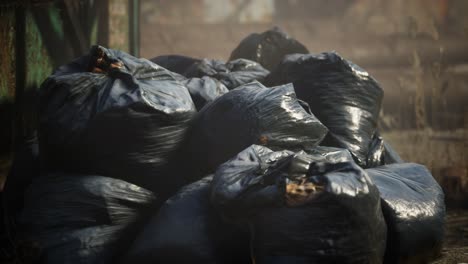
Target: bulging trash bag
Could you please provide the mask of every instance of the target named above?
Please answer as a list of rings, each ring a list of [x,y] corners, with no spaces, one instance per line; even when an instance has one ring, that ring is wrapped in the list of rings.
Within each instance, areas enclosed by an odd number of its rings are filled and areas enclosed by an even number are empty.
[[[398,163],[402,163],[404,162],[395,150],[386,142],[383,139],[377,131],[373,137],[369,147],[369,152],[367,156],[366,167],[371,168],[389,164]]]
[[[41,154],[45,154],[49,169],[60,169],[74,171],[95,173],[126,180],[141,186],[158,185],[160,172],[168,162],[184,136],[189,122],[196,110],[187,88],[176,80],[173,73],[145,59],[138,59],[120,51],[94,46],[89,54],[61,67],[42,84],[40,103],[40,130],[39,139]]]
[[[181,55],[162,55],[151,59],[149,60],[168,70],[175,73],[182,74],[188,70],[193,64],[198,63],[202,60]]]
[[[444,234],[445,212],[444,195],[442,189],[434,179],[429,171],[422,165],[410,163],[405,163],[401,164],[393,164],[365,170],[380,191],[382,207],[388,230],[388,236],[387,247],[385,255],[385,263],[428,263],[440,254]]]
[[[380,205],[379,192],[365,172],[351,160],[351,156],[338,151],[328,156],[317,153],[310,155],[303,151],[295,153],[288,151],[274,151],[261,146],[253,145],[240,153],[234,158],[219,166],[215,174],[212,185],[212,203],[225,217],[246,224],[250,227],[252,239],[251,245],[256,263],[382,263],[385,248],[386,228]]]
[[[271,71],[281,62],[285,55],[298,53],[303,54],[308,54],[309,52],[306,47],[296,40],[288,35],[280,29],[275,27],[262,33],[255,33],[251,34],[241,41],[237,47],[231,52],[230,60],[238,59],[241,58],[246,59],[260,63],[263,67]]]
[[[87,175],[80,175],[57,173],[42,176],[34,180],[25,195],[25,206],[20,218],[20,240],[25,244],[33,245],[39,249],[41,263],[100,263],[114,263],[121,253],[126,251],[134,238],[143,219],[150,211],[154,210],[155,196],[149,191],[121,180],[101,176]]]
[[[177,194],[165,202],[160,209],[145,226],[124,259],[123,263],[180,263],[217,263],[221,264],[228,263],[250,263],[249,235],[247,230],[243,230],[224,221],[212,206],[210,200],[210,188],[212,177],[210,176],[182,188]]]
[[[366,166],[366,159],[371,141],[376,129],[383,94],[383,90],[379,85],[367,72],[333,52],[329,52],[316,55],[303,55],[299,54],[287,55],[280,65],[269,76],[265,82],[268,87],[288,83],[293,83],[298,98],[305,101],[310,105],[312,113],[329,129],[329,133],[323,144],[327,146],[333,146],[347,149],[352,153],[359,165]]]
[[[256,144],[285,149],[314,147],[320,143],[328,130],[311,114],[305,109],[297,99],[291,85],[286,85],[273,89],[269,89],[257,82],[254,82],[230,91],[203,108],[194,119],[187,140],[182,146],[181,152],[183,156],[175,166],[185,171],[177,175],[184,175],[194,181],[214,172],[217,166],[231,158],[244,149],[252,144]]]
[[[193,64],[183,75],[188,78],[208,76],[219,80],[230,90],[245,84],[255,81],[263,82],[266,77],[270,72],[262,67],[261,65],[253,61],[242,59],[233,60],[225,63],[223,61],[217,60],[204,59],[198,63]]]
[[[218,97],[230,91],[219,81],[213,78],[205,76],[201,78],[190,78],[183,81],[182,80],[182,84],[187,87],[187,88],[198,111],[202,109],[206,104],[214,100]]]

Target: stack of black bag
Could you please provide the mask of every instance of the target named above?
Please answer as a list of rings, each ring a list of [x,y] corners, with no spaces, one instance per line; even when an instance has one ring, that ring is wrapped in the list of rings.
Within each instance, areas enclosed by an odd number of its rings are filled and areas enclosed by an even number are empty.
[[[428,170],[422,165],[405,163],[379,134],[377,123],[384,91],[366,71],[335,53],[310,54],[303,45],[276,28],[265,32],[249,36],[234,50],[228,62],[166,54],[150,60],[136,58],[123,52],[96,46],[86,55],[56,70],[43,84],[40,90],[39,129],[39,151],[35,152],[35,170],[21,171],[14,167],[11,176],[29,178],[21,183],[25,189],[20,210],[15,211],[18,245],[35,253],[30,259],[41,263],[425,263],[437,257],[441,250],[445,210],[443,192]]]

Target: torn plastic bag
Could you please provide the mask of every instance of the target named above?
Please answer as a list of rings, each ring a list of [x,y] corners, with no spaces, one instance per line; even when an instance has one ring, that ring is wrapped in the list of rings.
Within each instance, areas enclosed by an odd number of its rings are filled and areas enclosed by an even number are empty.
[[[298,98],[307,102],[310,106],[312,113],[329,129],[329,133],[323,144],[327,146],[333,146],[347,149],[352,153],[359,165],[366,166],[366,159],[372,138],[376,130],[377,122],[383,96],[383,90],[378,84],[367,72],[333,52],[314,55],[303,55],[297,54],[287,55],[280,65],[269,76],[265,82],[268,87],[288,83],[293,83]]]
[[[386,142],[383,139],[377,131],[374,135],[372,140],[370,144],[369,151],[367,157],[366,168],[372,168],[384,165],[396,163],[402,163],[404,162],[395,150]]]
[[[151,59],[149,60],[168,70],[175,73],[182,74],[188,70],[193,64],[198,63],[202,60],[198,59],[180,55],[162,55]]]
[[[123,263],[158,263],[162,264],[177,263],[217,263],[221,264],[228,263],[250,263],[249,235],[247,230],[242,230],[224,221],[212,206],[210,200],[210,195],[212,176],[208,176],[199,181],[182,188],[178,193],[167,201],[146,225],[128,252]]]
[[[181,82],[182,84],[187,87],[187,88],[198,111],[202,109],[206,104],[214,100],[218,97],[230,91],[219,81],[215,79],[210,77],[205,76],[201,78],[191,78]]]
[[[273,152],[267,148],[254,145],[241,152],[238,156],[219,166],[215,174],[212,185],[212,203],[226,218],[248,224],[251,230],[253,255],[257,263],[381,263],[384,255],[386,236],[386,228],[380,205],[379,192],[364,171],[352,161],[350,154],[336,153],[326,158],[322,155],[310,155],[302,151],[295,153],[288,151]]]
[[[236,48],[231,52],[230,60],[242,58],[258,62],[265,68],[271,71],[281,62],[285,55],[298,53],[301,54],[308,54],[309,52],[306,47],[296,40],[288,35],[277,27],[275,27],[262,33],[255,33],[251,34],[242,40]]]
[[[42,263],[114,263],[121,253],[126,251],[137,233],[142,220],[154,209],[155,197],[151,192],[132,184],[116,179],[100,176],[65,174],[56,173],[43,176],[35,179],[26,193],[25,198],[25,205],[20,219],[21,241],[38,247],[41,251],[40,258]]]
[[[208,76],[219,80],[230,90],[245,84],[255,81],[263,82],[266,77],[270,72],[262,67],[261,65],[253,61],[242,59],[233,60],[225,63],[223,61],[217,60],[204,59],[200,62],[192,65],[183,75],[188,78]]]
[[[175,166],[185,171],[177,174],[190,177],[190,183],[214,172],[219,165],[233,157],[238,153],[252,144],[259,144],[277,148],[286,149],[314,147],[319,144],[326,134],[327,130],[313,115],[306,111],[296,97],[292,85],[286,85],[273,89],[269,89],[257,82],[254,82],[230,91],[203,108],[194,119],[187,140],[182,146],[181,152],[183,156]]]
[[[120,51],[94,46],[89,54],[61,67],[42,84],[40,103],[40,127],[39,140],[41,149],[50,170],[60,169],[88,173],[94,173],[123,179],[141,186],[159,186],[164,179],[159,176],[183,138],[189,121],[196,111],[187,88],[176,80],[173,73],[145,59],[138,59]]]
[[[394,164],[375,168],[365,170],[379,189],[382,201],[382,208],[388,228],[388,236],[387,247],[385,255],[385,263],[428,263],[440,254],[444,233],[445,213],[444,194],[440,186],[434,179],[429,171],[422,165],[410,163]]]

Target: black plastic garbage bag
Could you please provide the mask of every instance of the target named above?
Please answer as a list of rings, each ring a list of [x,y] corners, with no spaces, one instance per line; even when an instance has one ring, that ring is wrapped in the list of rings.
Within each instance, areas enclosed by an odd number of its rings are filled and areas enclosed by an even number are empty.
[[[182,84],[187,87],[188,90],[197,109],[197,110],[201,110],[206,104],[212,101],[218,97],[230,91],[219,81],[215,79],[210,77],[205,76],[201,78],[192,78],[182,81]]]
[[[308,54],[309,52],[306,47],[296,40],[288,35],[280,29],[275,27],[262,33],[255,33],[251,34],[241,41],[237,47],[231,52],[230,60],[242,58],[258,62],[265,68],[271,71],[281,62],[285,55],[298,53],[301,54]]]
[[[242,230],[224,221],[212,206],[210,200],[210,188],[212,177],[210,176],[184,187],[174,196],[167,201],[146,225],[128,252],[123,263],[172,263],[182,264],[187,263],[217,263],[221,264],[228,263],[250,263],[249,235],[247,230]]]
[[[223,61],[217,60],[203,59],[201,62],[193,64],[183,75],[188,78],[208,76],[219,80],[230,90],[245,84],[255,81],[263,82],[266,77],[270,72],[262,67],[261,65],[256,62],[244,59],[238,59],[224,63]]]
[[[257,82],[254,82],[230,91],[206,106],[198,113],[188,134],[187,142],[183,143],[181,152],[183,156],[175,166],[185,171],[177,174],[189,177],[191,182],[214,172],[217,166],[233,157],[238,153],[252,144],[265,145],[274,148],[288,149],[313,147],[319,144],[326,134],[327,130],[313,115],[306,111],[296,97],[292,85],[286,85],[273,89],[269,89]]]
[[[385,142],[384,140],[384,160],[385,164],[402,163],[404,163],[404,161],[388,142]]]
[[[317,153],[310,155],[303,151],[295,153],[288,151],[273,152],[267,148],[254,145],[241,152],[238,156],[219,166],[215,174],[212,185],[212,202],[226,217],[249,225],[251,229],[253,254],[257,263],[381,263],[384,255],[386,236],[386,228],[381,209],[378,191],[365,172],[351,160],[351,156],[338,151],[326,157]]]
[[[94,46],[89,54],[61,67],[42,84],[40,103],[40,130],[39,139],[41,151],[45,156],[49,169],[58,169],[99,174],[123,179],[141,186],[160,185],[160,177],[160,172],[171,158],[185,134],[188,122],[196,111],[194,104],[186,87],[176,80],[173,73],[145,59],[138,59],[123,52]]]
[[[158,56],[151,59],[149,60],[165,68],[170,71],[180,74],[182,74],[188,70],[193,64],[198,63],[202,60],[198,59],[180,55],[161,55],[163,56]]]
[[[366,167],[370,168],[396,163],[402,163],[404,162],[395,150],[386,142],[383,139],[378,132],[376,132],[370,144],[369,151],[367,156]]]
[[[269,76],[265,82],[268,87],[288,83],[293,83],[298,98],[305,101],[310,105],[312,113],[329,129],[329,134],[322,144],[348,149],[356,159],[359,165],[365,166],[371,140],[375,132],[383,95],[383,90],[378,84],[367,72],[333,52],[314,55],[303,55],[297,54],[287,55],[280,65]]]
[[[309,148],[305,148],[303,151],[308,155],[315,161],[324,161],[333,163],[344,162],[354,162],[354,160],[352,156],[348,150],[339,148],[331,147],[319,146],[315,146],[317,147]]]
[[[388,230],[388,238],[387,247],[385,255],[385,263],[428,263],[439,254],[441,249],[444,235],[445,212],[444,195],[442,189],[434,179],[429,171],[422,165],[410,163],[404,163],[402,164],[393,164],[376,168],[368,169],[366,171],[380,191],[382,207]]]
[[[141,219],[147,216],[150,211],[154,210],[155,197],[151,192],[132,184],[116,179],[100,176],[65,174],[51,174],[35,179],[26,193],[25,204],[20,220],[21,240],[36,246],[40,251],[40,263],[114,263],[121,253],[128,249],[129,245],[136,235],[141,224]]]

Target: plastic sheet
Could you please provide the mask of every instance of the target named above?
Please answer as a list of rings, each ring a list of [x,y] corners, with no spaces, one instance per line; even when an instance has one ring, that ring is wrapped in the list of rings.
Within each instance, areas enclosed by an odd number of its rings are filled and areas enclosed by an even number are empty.
[[[129,244],[135,236],[141,223],[139,222],[152,208],[156,198],[152,193],[144,189],[121,180],[99,176],[68,174],[51,174],[35,179],[25,195],[25,206],[20,219],[20,240],[39,249],[41,263],[57,264],[74,263],[115,263],[121,253],[128,249]]]
[[[210,202],[210,187],[212,179],[211,176],[184,187],[174,196],[168,200],[146,225],[127,254],[123,263],[158,263],[163,264],[168,263],[215,263],[224,264],[250,263],[249,236],[247,230],[242,230],[222,220]]]
[[[158,56],[151,59],[149,60],[154,63],[159,65],[170,71],[180,74],[182,74],[188,70],[193,64],[200,63],[201,59],[192,58],[187,56],[177,55],[161,55],[163,56]]]
[[[302,151],[295,153],[288,151],[274,152],[262,146],[254,145],[241,152],[238,156],[219,166],[215,174],[212,185],[212,202],[226,217],[249,225],[251,229],[253,254],[255,258],[255,263],[381,263],[384,255],[386,234],[386,228],[380,206],[379,193],[365,172],[345,155],[335,153],[327,159],[325,155],[309,155]]]
[[[206,104],[214,100],[218,97],[230,91],[219,81],[215,79],[210,77],[205,76],[201,78],[192,78],[182,81],[182,84],[187,87],[193,101],[197,109],[197,110],[201,110]]]
[[[271,71],[281,62],[285,55],[298,53],[303,54],[308,54],[309,52],[306,47],[296,40],[288,35],[280,29],[275,27],[262,33],[255,33],[251,34],[241,41],[237,47],[232,52],[230,56],[230,60],[242,58],[258,62],[265,68]]]
[[[90,172],[123,179],[142,186],[160,186],[161,172],[172,156],[184,136],[189,121],[196,111],[187,88],[177,81],[173,73],[145,59],[138,59],[123,52],[94,46],[89,54],[61,67],[43,83],[41,89],[40,130],[39,139],[41,150],[41,155],[45,154],[49,169],[61,169],[69,171]]]
[[[378,132],[376,132],[370,144],[369,151],[367,157],[366,168],[370,168],[396,163],[402,163],[404,162],[395,150],[386,142],[383,139]]]
[[[271,73],[265,82],[267,86],[272,86],[287,83],[293,83],[298,98],[305,101],[310,105],[312,113],[329,129],[329,134],[322,144],[328,146],[333,146],[347,149],[352,153],[359,165],[366,166],[366,159],[372,138],[376,130],[377,122],[383,96],[383,90],[373,78],[365,71],[354,64],[344,59],[334,52],[315,55],[302,55],[298,54],[287,55],[277,69]]]
[[[184,170],[176,175],[184,175],[194,181],[214,172],[217,166],[231,158],[244,149],[252,144],[262,144],[273,148],[296,149],[313,147],[319,144],[327,132],[326,128],[312,115],[306,111],[296,97],[292,85],[286,85],[273,89],[269,89],[257,82],[254,82],[235,89],[217,99],[202,109],[194,120],[188,136],[187,142],[184,143],[181,152],[183,156],[175,166]]]
[[[379,189],[382,201],[382,207],[388,229],[388,236],[387,247],[385,255],[385,263],[428,263],[440,254],[443,240],[445,212],[444,195],[442,189],[434,179],[431,174],[424,166],[411,163],[406,163],[402,164],[394,164],[365,170]]]
[[[404,161],[388,142],[385,142],[384,140],[384,160],[385,164],[402,163],[404,163]]]
[[[262,67],[261,65],[253,61],[242,59],[233,60],[225,63],[223,61],[217,60],[204,59],[200,62],[192,65],[183,75],[188,78],[208,76],[219,80],[230,90],[245,84],[255,81],[263,82],[266,77],[270,72]]]

